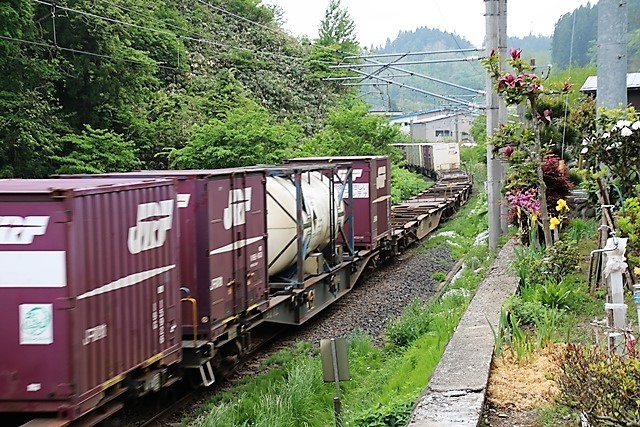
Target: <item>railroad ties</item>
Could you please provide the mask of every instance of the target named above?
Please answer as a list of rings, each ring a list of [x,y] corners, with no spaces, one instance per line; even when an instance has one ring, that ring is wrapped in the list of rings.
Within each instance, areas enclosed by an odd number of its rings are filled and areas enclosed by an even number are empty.
[[[457,171],[441,175],[433,186],[419,194],[391,208],[391,224],[393,228],[393,233],[398,247],[408,247],[411,243],[423,239],[439,225],[440,221],[448,218],[456,212],[469,198],[472,190],[472,180],[469,174],[461,171]]]

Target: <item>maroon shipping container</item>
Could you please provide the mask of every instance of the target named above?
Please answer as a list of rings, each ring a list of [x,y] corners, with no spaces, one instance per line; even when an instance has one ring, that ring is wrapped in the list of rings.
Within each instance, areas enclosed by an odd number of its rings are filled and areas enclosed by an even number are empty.
[[[335,157],[296,158],[288,160],[287,163],[351,163],[353,170],[352,174],[353,188],[354,243],[356,249],[371,249],[376,247],[381,239],[390,234],[391,229],[389,220],[390,216],[390,159],[386,156],[339,156]],[[350,224],[346,222],[345,229],[348,236]],[[348,195],[345,191],[345,201]]]
[[[264,168],[235,168],[214,170],[169,170],[141,171],[81,176],[92,179],[97,177],[126,179],[135,178],[175,178],[178,191],[177,202],[180,225],[180,265],[181,277],[180,286],[187,288],[197,304],[198,335],[215,341],[230,325],[228,319],[266,302],[268,281],[267,277],[265,172]],[[188,335],[193,335],[193,312],[189,302],[184,302],[182,313],[183,332]]]
[[[2,315],[0,366],[0,412],[57,412],[60,418],[74,419],[93,408],[110,388],[138,370],[160,364],[172,364],[181,358],[181,338],[179,332],[179,300],[175,190],[172,180],[93,180],[63,179],[59,180],[0,180],[0,311]]]

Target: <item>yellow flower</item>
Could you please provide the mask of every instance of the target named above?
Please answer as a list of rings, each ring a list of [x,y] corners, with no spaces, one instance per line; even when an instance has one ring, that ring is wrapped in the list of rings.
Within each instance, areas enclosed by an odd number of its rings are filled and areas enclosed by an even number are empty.
[[[634,274],[636,275],[640,275],[640,267],[634,267]]]
[[[561,222],[558,218],[554,217],[553,216],[550,220],[550,229],[553,230],[558,226]]]
[[[531,220],[533,223],[537,222],[538,218],[538,215],[534,213],[534,214],[531,215]]]
[[[557,203],[556,210],[560,212],[561,212],[564,210],[569,210],[569,206],[568,208],[567,203],[564,199],[559,199]]]

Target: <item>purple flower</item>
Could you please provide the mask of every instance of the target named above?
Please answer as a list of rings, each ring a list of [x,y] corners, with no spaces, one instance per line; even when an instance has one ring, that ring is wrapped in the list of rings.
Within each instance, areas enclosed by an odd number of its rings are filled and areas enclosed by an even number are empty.
[[[518,60],[522,58],[521,57],[522,49],[511,48],[510,51],[511,58],[514,60]]]

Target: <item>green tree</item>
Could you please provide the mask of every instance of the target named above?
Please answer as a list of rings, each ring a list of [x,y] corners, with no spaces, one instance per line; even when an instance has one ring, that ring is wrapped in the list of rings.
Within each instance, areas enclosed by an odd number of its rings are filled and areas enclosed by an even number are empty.
[[[137,157],[136,149],[134,143],[125,140],[122,135],[117,134],[101,129],[94,129],[87,125],[81,134],[69,134],[62,138],[65,155],[51,157],[59,162],[59,166],[56,172],[64,174],[118,172],[125,172],[140,168],[142,164]]]
[[[19,42],[19,40],[33,40],[37,35],[34,19],[33,1],[25,0],[9,0],[0,4],[0,35],[16,40],[0,39],[0,67],[2,74],[0,81],[0,177],[15,177],[32,178],[45,176],[53,172],[49,157],[59,150],[59,135],[66,130],[54,97],[54,86],[59,78],[56,67],[59,61],[44,59],[42,49],[33,45]]]
[[[323,46],[332,47],[338,46],[340,50],[347,52],[357,52],[359,49],[359,45],[355,35],[355,24],[347,10],[342,8],[339,0],[330,0],[323,19],[320,24],[319,31],[319,37],[315,43]]]
[[[389,125],[385,118],[368,114],[368,106],[360,100],[347,97],[339,107],[329,113],[329,116],[322,130],[317,134],[303,143],[300,150],[302,155],[332,156],[361,155],[396,155],[390,144],[404,141],[404,137],[398,127]]]
[[[195,128],[187,144],[182,148],[173,151],[170,156],[172,166],[180,168],[216,168],[246,166],[262,163],[273,164],[291,156],[291,152],[302,135],[299,125],[287,120],[280,123],[276,122],[266,109],[251,101],[247,101],[245,105],[235,108],[228,112],[224,120],[214,119],[204,125]]]

